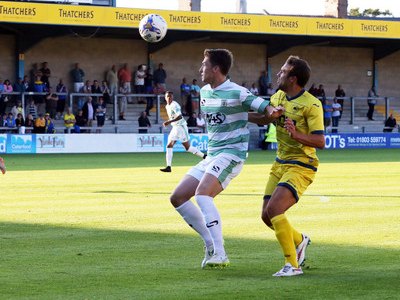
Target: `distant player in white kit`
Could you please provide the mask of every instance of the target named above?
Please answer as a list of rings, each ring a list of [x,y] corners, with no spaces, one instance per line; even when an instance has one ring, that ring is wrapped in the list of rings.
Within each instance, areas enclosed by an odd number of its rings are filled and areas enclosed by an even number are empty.
[[[181,108],[179,104],[173,100],[173,92],[167,90],[165,94],[165,99],[167,103],[165,107],[169,118],[169,120],[164,122],[162,126],[166,127],[171,124],[172,128],[168,137],[168,142],[166,150],[166,162],[167,166],[159,171],[166,172],[170,172],[173,170],[171,169],[173,154],[173,147],[178,140],[181,141],[187,152],[193,153],[195,155],[201,158],[205,158],[206,154],[202,153],[199,149],[190,145],[190,138],[188,130],[186,121],[183,117],[181,112]]]

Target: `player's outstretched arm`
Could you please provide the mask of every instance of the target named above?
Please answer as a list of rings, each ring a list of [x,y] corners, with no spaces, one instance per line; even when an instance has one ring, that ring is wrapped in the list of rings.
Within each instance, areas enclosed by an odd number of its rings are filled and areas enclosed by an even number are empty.
[[[269,106],[267,106],[264,114],[252,112],[249,112],[249,122],[254,123],[260,125],[266,125],[272,123],[284,113],[284,108],[280,106],[275,107]]]

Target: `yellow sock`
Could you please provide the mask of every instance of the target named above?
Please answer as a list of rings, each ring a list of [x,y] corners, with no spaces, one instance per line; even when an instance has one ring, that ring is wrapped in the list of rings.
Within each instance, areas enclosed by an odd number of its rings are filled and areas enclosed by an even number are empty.
[[[293,267],[297,268],[298,267],[296,250],[293,239],[293,231],[291,226],[285,215],[281,214],[276,216],[271,219],[271,222],[275,230],[275,233],[279,243],[280,243],[282,249],[285,257],[285,264],[290,263]]]
[[[303,238],[302,234],[298,232],[295,228],[292,227],[293,237],[294,243],[296,247],[302,242]]]

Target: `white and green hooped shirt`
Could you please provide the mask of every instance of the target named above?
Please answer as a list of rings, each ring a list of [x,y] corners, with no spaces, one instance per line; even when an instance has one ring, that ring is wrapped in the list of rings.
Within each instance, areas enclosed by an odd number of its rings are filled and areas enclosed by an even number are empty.
[[[249,137],[250,135],[247,127],[248,121],[248,112],[250,109],[263,114],[269,103],[269,101],[251,94],[248,89],[226,79],[224,83],[214,89],[208,84],[201,89],[200,94],[200,101],[201,109],[205,115],[209,139],[208,150],[208,155],[215,156],[221,153],[227,153],[236,156],[241,161],[245,161],[248,148]]]

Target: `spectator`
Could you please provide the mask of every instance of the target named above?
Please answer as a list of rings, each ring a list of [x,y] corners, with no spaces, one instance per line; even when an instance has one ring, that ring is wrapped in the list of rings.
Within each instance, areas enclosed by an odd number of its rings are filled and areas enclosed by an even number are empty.
[[[324,121],[325,132],[328,132],[329,128],[331,125],[332,112],[333,112],[332,106],[329,102],[329,100],[325,100],[327,99],[323,100]]]
[[[45,95],[33,95],[35,103],[36,104],[38,113],[44,114],[45,112]],[[36,93],[45,93],[47,90],[46,86],[41,80],[41,76],[38,75],[33,85],[33,91]]]
[[[0,112],[3,113],[6,111],[7,105],[7,104],[11,102],[11,95],[2,95],[0,105]],[[13,92],[13,88],[11,84],[10,80],[6,79],[3,84],[3,93],[11,93]],[[0,84],[1,86],[1,82]]]
[[[186,122],[187,122],[187,125],[189,129],[189,133],[194,133],[197,128],[197,116],[195,112],[193,112],[189,117]]]
[[[110,95],[114,95],[118,93],[118,76],[115,65],[112,65],[111,69],[109,70],[108,71],[106,75],[106,80],[108,84],[109,88],[109,93]],[[108,103],[106,98],[104,98],[105,102]]]
[[[25,129],[25,133],[31,133],[31,127],[34,127],[34,119],[32,115],[31,114],[27,114],[27,117],[25,119],[25,124],[24,122]]]
[[[383,130],[383,132],[392,132],[394,128],[398,127],[397,122],[392,113],[390,113],[390,114],[387,120],[386,119],[384,126],[386,127]]]
[[[200,87],[197,83],[197,79],[193,79],[192,84],[190,88],[191,96],[192,107],[192,111],[195,112],[199,111],[200,93]]]
[[[127,96],[125,96],[129,93],[128,88],[124,81],[122,81],[119,89],[119,93],[124,95],[118,99],[119,116],[119,120],[126,120],[124,116],[127,108]]]
[[[319,97],[317,96],[318,94],[318,88],[317,88],[315,83],[312,83],[312,84],[308,91],[309,93],[316,97]]]
[[[82,130],[81,127],[85,127],[87,124],[87,120],[83,114],[83,110],[81,109],[80,109],[75,117],[76,121],[75,126],[75,133],[82,133],[86,132],[86,130]]]
[[[96,94],[102,94],[102,91],[99,83],[98,80],[94,80],[93,83],[93,85],[91,87],[91,93]],[[93,102],[96,104],[98,100],[98,96],[93,96]]]
[[[165,71],[163,63],[159,63],[158,67],[159,68],[155,70],[153,74],[153,80],[155,85],[160,84],[163,88],[165,92],[166,90],[166,84],[167,72]]]
[[[192,105],[190,96],[191,94],[191,89],[190,85],[187,84],[186,78],[183,78],[180,87],[181,105],[185,108],[185,112],[184,115],[191,116],[192,112]]]
[[[15,119],[20,112],[22,116],[24,115],[23,106],[22,108],[22,103],[19,99],[16,104],[12,107],[11,112],[13,115]]]
[[[324,89],[324,87],[321,83],[318,88],[316,94],[317,92],[316,97],[318,98],[322,101],[326,100],[326,95]]]
[[[32,68],[29,73],[30,73],[30,84],[32,87],[35,81],[36,81],[38,76],[41,81],[42,74],[38,65],[38,63],[33,63],[32,66]]]
[[[268,76],[267,71],[263,70],[265,71],[261,71],[261,74],[258,81],[259,87],[259,94],[262,96],[266,96],[267,94],[268,80]]]
[[[272,96],[275,92],[275,90],[273,88],[272,83],[269,83],[267,89],[267,96]]]
[[[67,95],[58,95],[57,107],[56,108],[57,113],[55,119],[58,120],[63,118],[63,113],[64,113]],[[62,79],[60,79],[58,84],[56,87],[56,92],[62,94],[67,94],[68,92],[68,90],[64,83]]]
[[[46,112],[49,113],[49,117],[53,119],[56,115],[57,111],[57,103],[59,99],[57,94],[55,93],[51,87],[49,87],[48,93],[46,96]]]
[[[1,116],[1,127],[7,127],[7,114],[5,113],[4,112]]]
[[[41,81],[48,87],[50,87],[49,79],[51,75],[51,72],[49,68],[48,67],[48,62],[44,62],[42,63],[42,67],[39,71],[41,72]]]
[[[104,102],[105,104],[110,103],[112,103],[111,98],[111,92],[107,81],[102,81],[101,87],[100,88],[101,92],[103,95]]]
[[[34,121],[37,118],[38,114],[37,107],[33,98],[30,98],[29,101],[28,105],[26,107],[26,115],[32,114],[31,115]]]
[[[23,79],[24,90],[27,91],[31,91],[32,89],[32,88],[27,75],[25,75]]]
[[[98,133],[102,132],[100,128],[103,127],[105,123],[106,111],[106,105],[104,101],[104,99],[101,95],[98,100],[98,104],[96,106],[96,114],[97,126],[99,129],[96,130],[97,134]]]
[[[147,133],[148,131],[148,129],[141,128],[143,127],[147,127],[147,128],[151,127],[151,123],[147,115],[146,111],[142,111],[144,112],[141,112],[139,119],[138,117],[138,121],[139,127],[140,127],[138,132],[141,133]]]
[[[136,72],[135,73],[135,93],[138,94],[143,94],[147,91],[145,89],[145,85],[146,69],[147,69],[146,65],[140,64],[142,65],[139,65]],[[141,104],[145,103],[144,98],[142,97],[138,97],[138,103]]]
[[[49,113],[46,113],[45,116],[45,133],[52,134],[56,132],[54,124],[51,118]]]
[[[46,121],[43,115],[44,114],[39,113],[38,117],[35,121],[34,124],[34,128],[33,133],[45,133],[46,129]]]
[[[337,97],[337,101],[341,106],[342,110],[340,112],[340,118],[341,118],[343,110],[344,103],[344,99],[342,99],[346,96],[344,91],[342,87],[340,86],[342,85],[338,85],[338,87],[335,92],[335,97]]]
[[[7,95],[1,94],[5,92],[4,89],[4,85],[1,79],[0,81],[0,113],[2,116],[5,112],[8,100],[8,95]]]
[[[95,118],[95,109],[92,101],[92,97],[90,96],[88,96],[86,101],[82,108],[83,114],[83,115],[87,121],[86,126],[91,127],[92,127],[93,121]]]
[[[15,83],[13,85],[13,91],[16,92],[21,93],[21,94],[16,96],[16,100],[18,101],[22,101],[22,95],[20,95],[28,90],[26,89],[23,81],[21,77],[19,77]]]
[[[25,132],[25,122],[22,113],[18,113],[16,118],[15,121],[15,125],[17,128],[17,132],[20,134],[24,134]]]
[[[258,96],[259,95],[259,91],[258,88],[257,88],[255,83],[252,83],[250,90],[250,94],[251,93]]]
[[[334,97],[332,107],[332,124],[333,130],[332,128],[332,133],[337,133],[338,131],[337,127],[339,126],[339,122],[340,116],[342,109],[341,105],[338,101],[336,97]]]
[[[73,113],[72,114],[72,109],[69,107],[67,107],[63,118],[64,119],[65,133],[75,132],[74,127],[75,127],[76,119]]]
[[[78,94],[81,90],[84,84],[84,82],[85,72],[80,68],[79,63],[75,63],[75,67],[70,72],[74,88],[74,92]]]
[[[120,91],[122,86],[123,87],[126,92],[127,90],[126,94],[131,94],[131,87],[132,75],[127,63],[125,63],[122,68],[118,70],[118,78],[120,82]],[[130,102],[130,99],[126,99],[129,100]]]
[[[196,120],[197,126],[200,130],[200,132],[205,132],[206,123],[205,122],[205,118],[204,120],[203,115],[201,111],[200,113],[199,111],[198,116]]]
[[[84,85],[82,87],[80,91],[81,93],[90,94],[92,93],[92,85],[90,80],[86,80]]]
[[[376,98],[379,97],[377,93],[376,92],[375,86],[372,86],[368,93],[368,101],[367,99],[369,110],[368,108],[367,116],[368,120],[370,120],[374,121],[373,117],[374,109],[375,106],[377,102]]]
[[[11,83],[9,79],[6,79],[4,82],[4,92],[7,93],[11,93],[13,92],[13,88]]]
[[[166,92],[163,86],[161,85],[163,84],[158,83],[156,84],[155,85],[155,86],[153,90],[154,94],[159,95],[164,94]]]
[[[15,119],[12,113],[10,113],[12,112],[8,113],[6,121],[6,126],[10,128],[14,128],[16,126]]]
[[[85,84],[81,87],[80,93],[89,94],[93,93],[92,92],[92,86],[90,80],[86,80]],[[79,96],[81,97],[78,98],[78,109],[82,109],[84,104],[85,104],[85,99],[87,98]]]

